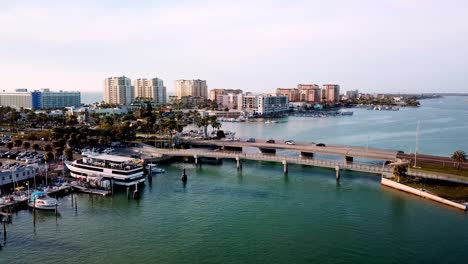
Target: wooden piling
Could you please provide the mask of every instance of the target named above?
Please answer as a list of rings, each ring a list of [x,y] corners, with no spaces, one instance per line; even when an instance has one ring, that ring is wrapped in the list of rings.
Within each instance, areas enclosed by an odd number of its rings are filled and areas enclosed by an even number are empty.
[[[4,240],[5,243],[7,235],[6,226],[6,222],[5,221],[1,221],[3,222],[3,226]]]
[[[127,199],[130,199],[129,192],[129,187],[126,188]]]
[[[336,180],[339,184],[340,178],[340,170],[339,166],[337,166],[335,167],[336,175]]]

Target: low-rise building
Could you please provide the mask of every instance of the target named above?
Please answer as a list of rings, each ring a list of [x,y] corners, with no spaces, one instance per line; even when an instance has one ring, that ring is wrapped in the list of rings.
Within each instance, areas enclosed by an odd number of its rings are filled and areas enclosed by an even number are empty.
[[[247,94],[245,95],[239,95],[238,100],[239,110],[246,111],[252,115],[256,115],[265,116],[275,115],[287,112],[289,109],[289,104],[288,97],[283,95],[271,95],[267,94],[257,95]]]
[[[20,89],[16,89],[12,92],[8,92],[4,91],[0,92],[0,104],[3,106],[9,106],[18,109],[22,108],[38,110],[43,109],[60,109],[65,107],[76,106],[81,106],[81,96],[80,92],[69,92],[60,90],[59,92],[53,92],[48,89],[44,88],[39,91],[39,90],[32,91],[32,92],[25,88]]]

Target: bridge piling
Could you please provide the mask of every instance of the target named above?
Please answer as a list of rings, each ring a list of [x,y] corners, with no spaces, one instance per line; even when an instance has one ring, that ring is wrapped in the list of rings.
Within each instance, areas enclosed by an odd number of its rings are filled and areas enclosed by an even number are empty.
[[[288,174],[288,165],[286,160],[284,160],[282,161],[283,167],[283,172],[285,175]]]
[[[338,166],[335,167],[336,175],[336,180],[338,184],[340,181],[340,167]]]
[[[242,163],[239,156],[236,156],[236,164],[237,170],[241,170],[242,168]]]

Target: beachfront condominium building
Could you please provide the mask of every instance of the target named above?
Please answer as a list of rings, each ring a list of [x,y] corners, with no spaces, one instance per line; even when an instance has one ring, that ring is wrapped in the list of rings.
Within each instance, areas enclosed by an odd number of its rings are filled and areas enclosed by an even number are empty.
[[[236,94],[242,94],[243,92],[242,90],[238,89],[222,89],[216,88],[218,89],[211,89],[209,95],[209,99],[212,101],[217,101],[219,95]]]
[[[274,95],[264,94],[260,95],[244,94],[237,95],[238,99],[238,109],[250,113],[251,115],[255,115],[266,116],[275,115],[287,112],[289,109],[289,104],[288,97],[283,95]]]
[[[81,97],[80,92],[63,92],[65,91],[54,92],[44,88],[40,91],[36,90],[31,92],[24,88],[20,89],[15,89],[14,92],[8,92],[4,91],[0,93],[0,105],[5,106],[9,106],[13,108],[19,109],[21,108],[38,110],[43,109],[59,109],[67,107],[75,106],[81,106]]]
[[[297,88],[277,88],[276,93],[279,95],[283,95],[288,97],[289,102],[299,102],[316,103],[320,103],[321,101],[321,91],[318,85],[314,84],[299,84],[298,83]]]
[[[182,99],[182,97],[187,96],[197,97],[201,97],[205,99],[208,99],[208,89],[206,80],[202,80],[196,79],[198,80],[179,80],[175,81],[175,87],[177,99]]]
[[[351,90],[346,92],[346,96],[350,99],[357,99],[359,94],[359,91],[357,90]]]
[[[134,99],[134,93],[133,88],[131,84],[131,80],[124,76],[119,77],[110,77],[105,79],[104,88],[104,102],[111,104],[123,105],[130,104]]]
[[[40,109],[40,96],[36,102],[36,107],[33,107],[32,97],[32,93],[27,90],[28,89],[22,88],[20,89],[15,89],[14,92],[2,91],[0,94],[0,105],[3,106],[8,106],[17,109],[23,108],[28,109]]]
[[[165,87],[162,79],[157,78],[149,79],[144,78],[140,78],[133,81],[134,92],[135,98],[146,99],[159,104],[163,104],[166,103],[166,87]]]
[[[340,96],[340,86],[335,84],[324,84],[322,87],[322,98],[325,102],[334,103],[339,102]]]
[[[59,109],[67,107],[77,107],[81,105],[81,95],[79,91],[72,91],[68,92],[68,91],[59,90],[58,92],[50,91],[50,89],[42,88],[40,94],[40,99],[41,105],[40,109]]]

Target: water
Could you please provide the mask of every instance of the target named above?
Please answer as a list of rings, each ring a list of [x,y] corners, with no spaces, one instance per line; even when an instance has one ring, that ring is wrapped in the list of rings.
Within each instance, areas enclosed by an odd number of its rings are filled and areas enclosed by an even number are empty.
[[[101,92],[82,92],[81,95],[81,102],[84,104],[92,104],[94,103],[103,101],[103,93]]]
[[[343,171],[341,185],[336,185],[333,170],[290,165],[288,177],[283,176],[281,164],[261,162],[246,162],[239,174],[233,161],[225,161],[221,166],[203,164],[201,168],[182,163],[164,166],[167,174],[154,176],[152,185],[146,184],[140,200],[127,200],[123,192],[109,198],[78,194],[78,211],[71,208],[70,196],[61,199],[60,216],[56,221],[54,213],[40,212],[34,230],[31,211],[24,210],[17,213],[8,229],[8,239],[0,250],[0,263],[247,263],[459,263],[468,257],[468,216],[463,212],[407,194],[381,187],[377,176]],[[228,124],[233,127],[240,126],[248,127],[238,133],[247,135],[314,141],[323,141],[330,144],[345,141],[347,133],[360,132],[365,139],[350,134],[348,144],[363,145],[367,140],[367,125],[373,128],[371,138],[380,134],[380,139],[371,142],[393,149],[398,144],[397,129],[382,120],[404,127],[402,141],[412,142],[417,120],[421,120],[421,137],[437,138],[427,150],[434,154],[449,152],[454,148],[466,149],[466,117],[461,115],[467,110],[464,102],[450,110],[446,103],[464,99],[459,97],[424,101],[421,109],[406,109],[396,112],[355,111],[355,116],[314,120],[293,118],[284,124]],[[179,179],[183,167],[189,175],[189,182],[184,189]],[[446,134],[448,130],[460,140],[454,145]],[[426,126],[432,120],[441,125]],[[333,123],[341,124],[339,130],[333,127]],[[455,124],[459,129],[449,130]]]

